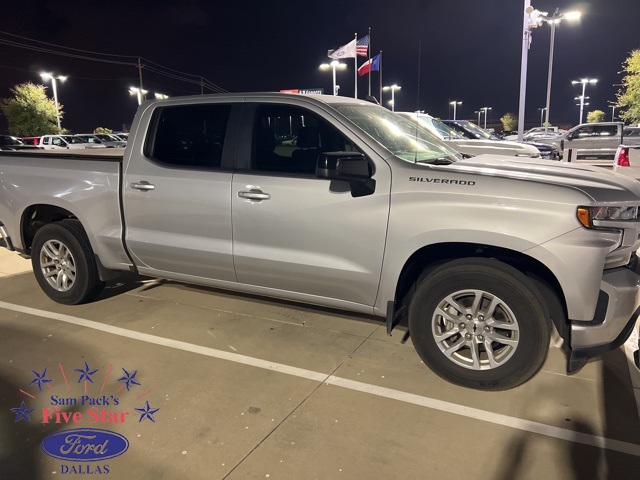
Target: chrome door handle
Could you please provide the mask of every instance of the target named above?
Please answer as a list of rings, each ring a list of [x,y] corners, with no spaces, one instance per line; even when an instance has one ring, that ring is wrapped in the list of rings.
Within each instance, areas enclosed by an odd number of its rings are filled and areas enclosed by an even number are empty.
[[[260,189],[252,189],[248,191],[238,191],[238,197],[247,199],[252,200],[256,200],[258,201],[270,199],[270,194],[262,192]]]
[[[150,182],[144,181],[140,181],[142,182],[135,183],[131,183],[130,186],[131,188],[136,189],[142,191],[148,191],[153,190],[155,189],[155,185],[148,183]]]

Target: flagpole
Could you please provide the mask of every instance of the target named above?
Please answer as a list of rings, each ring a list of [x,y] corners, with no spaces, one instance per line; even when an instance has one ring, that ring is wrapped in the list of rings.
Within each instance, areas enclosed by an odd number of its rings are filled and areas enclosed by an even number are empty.
[[[382,94],[383,90],[382,83],[382,50],[380,50],[379,65],[379,91],[380,105],[383,105]]]
[[[358,73],[357,70],[358,70],[357,63],[357,31],[354,35],[356,47],[356,52],[354,58],[354,86],[354,98],[358,99],[357,88]]]
[[[369,31],[368,36],[369,36],[368,55],[368,60],[370,63],[371,59],[371,50],[372,46],[371,37],[371,27],[369,27]],[[368,96],[371,96],[371,74],[369,74],[368,79]]]

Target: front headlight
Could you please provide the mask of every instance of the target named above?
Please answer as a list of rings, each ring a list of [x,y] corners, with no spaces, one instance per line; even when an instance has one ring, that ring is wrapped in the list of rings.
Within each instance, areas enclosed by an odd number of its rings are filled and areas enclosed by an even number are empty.
[[[586,228],[596,228],[600,225],[594,225],[594,222],[605,221],[611,221],[615,222],[626,221],[636,221],[638,218],[638,206],[598,206],[584,207],[582,206],[577,208],[577,217],[580,223]]]

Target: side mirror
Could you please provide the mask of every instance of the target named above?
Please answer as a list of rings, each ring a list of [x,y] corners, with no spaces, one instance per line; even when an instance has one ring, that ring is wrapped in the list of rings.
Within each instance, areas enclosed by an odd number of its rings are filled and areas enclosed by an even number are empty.
[[[372,177],[373,175],[372,166],[363,153],[347,152],[326,152],[319,156],[316,166],[316,178],[348,182],[350,184],[352,196],[357,197],[372,194],[375,190],[375,181]]]

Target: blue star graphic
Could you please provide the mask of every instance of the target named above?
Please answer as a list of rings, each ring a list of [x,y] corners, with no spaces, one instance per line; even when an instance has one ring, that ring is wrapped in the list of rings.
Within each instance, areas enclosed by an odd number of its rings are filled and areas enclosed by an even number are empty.
[[[28,410],[26,406],[24,401],[22,401],[20,408],[11,408],[11,412],[12,410],[16,414],[16,418],[14,422],[15,423],[16,423],[22,419],[23,419],[30,423],[30,419],[29,415],[36,410],[34,409],[36,408]]]
[[[35,371],[31,372],[35,375],[34,379],[27,385],[33,385],[31,384],[37,383],[37,385],[40,391],[42,391],[42,384],[45,383],[52,382],[52,380],[46,378],[47,369],[45,368],[42,374],[40,374]]]
[[[155,421],[152,416],[154,414],[159,410],[159,408],[153,409],[150,408],[148,401],[145,402],[145,407],[143,408],[135,408],[135,410],[141,412],[141,415],[139,421],[140,422],[147,418],[153,422],[155,423]]]
[[[91,380],[91,375],[95,374],[98,370],[98,369],[91,371],[90,370],[86,361],[84,370],[82,369],[73,369],[80,374],[78,382],[79,383],[83,380],[87,380],[92,383],[94,383],[92,379]]]
[[[140,383],[135,380],[135,377],[137,373],[137,370],[132,373],[127,372],[123,367],[122,369],[125,375],[117,380],[119,382],[125,382],[126,387],[127,391],[129,391],[130,385],[140,385]]]

